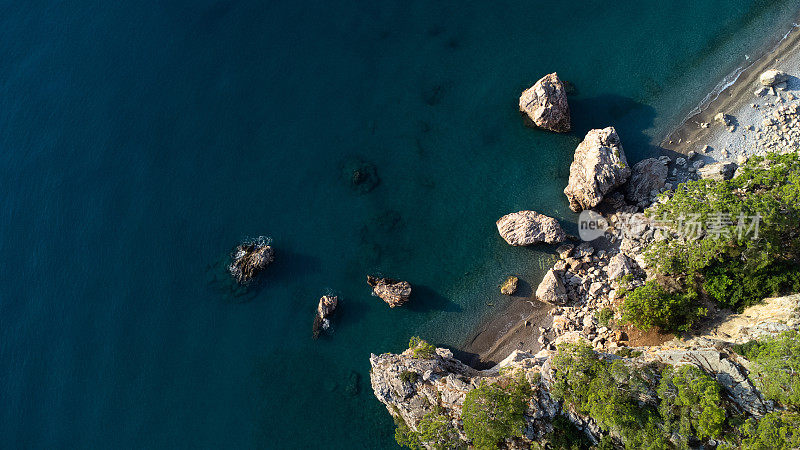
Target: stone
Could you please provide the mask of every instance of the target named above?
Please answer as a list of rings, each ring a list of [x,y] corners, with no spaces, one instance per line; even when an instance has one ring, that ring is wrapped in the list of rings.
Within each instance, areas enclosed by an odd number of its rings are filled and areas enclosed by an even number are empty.
[[[630,179],[626,186],[626,198],[633,203],[637,203],[647,199],[653,190],[659,190],[664,187],[668,173],[668,168],[662,161],[653,158],[649,158],[639,162],[634,165]]]
[[[766,87],[762,86],[763,87],[760,87],[754,91],[754,95],[757,96],[761,97],[766,95],[769,91],[770,90]]]
[[[771,69],[764,72],[760,75],[759,80],[762,85],[770,87],[780,83],[788,81],[789,75],[781,70]]]
[[[567,303],[568,297],[566,289],[562,281],[561,273],[557,273],[552,269],[550,269],[545,276],[543,280],[539,285],[536,291],[536,297],[541,301],[555,305],[563,305]]]
[[[567,95],[564,85],[555,72],[551,73],[538,80],[533,86],[522,93],[519,100],[519,109],[534,126],[556,132],[569,132],[571,128],[571,121]]]
[[[389,278],[375,277],[367,275],[367,284],[373,288],[373,294],[384,300],[392,308],[403,304],[408,301],[412,291],[411,284],[406,281],[402,281]]]
[[[687,158],[689,159],[693,159],[696,155],[696,152],[694,151],[689,151],[687,154]]]
[[[512,295],[516,292],[518,285],[518,281],[519,281],[518,277],[514,276],[509,276],[504,283],[500,286],[500,290],[501,294],[506,295]]]
[[[720,112],[715,115],[714,120],[721,123],[726,126],[726,127],[731,125],[733,119],[730,115]]]
[[[556,250],[556,251],[561,259],[565,259],[569,257],[571,253],[574,248],[574,245],[570,244],[561,244]]]
[[[521,211],[502,216],[496,223],[498,231],[503,239],[509,244],[513,246],[522,246],[545,242],[549,244],[562,243],[566,238],[566,234],[556,219],[541,214],[534,211]]]
[[[274,251],[268,243],[268,239],[261,237],[257,239],[237,246],[232,256],[233,261],[228,268],[230,272],[236,281],[241,284],[246,284],[251,281],[254,277],[274,261]]]
[[[634,273],[633,265],[635,264],[625,255],[620,253],[613,256],[605,267],[606,275],[609,280],[617,280],[626,275]]]
[[[702,179],[709,179],[717,181],[722,181],[730,179],[733,175],[737,166],[735,163],[729,162],[716,162],[700,168],[697,171]]]
[[[330,327],[330,317],[334,311],[338,304],[338,296],[324,296],[320,298],[318,305],[317,312],[313,327],[313,336],[316,340],[322,330],[328,330]]]
[[[576,212],[597,206],[606,194],[625,183],[631,175],[631,170],[628,164],[618,136],[613,126],[602,129],[595,129],[588,132],[585,138],[575,150],[573,162],[570,167],[569,185],[563,190],[569,201],[571,209]]]

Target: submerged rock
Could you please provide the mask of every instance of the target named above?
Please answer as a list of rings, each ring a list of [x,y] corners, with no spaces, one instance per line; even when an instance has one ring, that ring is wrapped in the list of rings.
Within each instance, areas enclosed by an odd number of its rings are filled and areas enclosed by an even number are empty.
[[[505,282],[500,286],[500,290],[501,294],[506,295],[512,295],[516,292],[518,285],[518,281],[519,281],[518,277],[514,276],[509,276]]]
[[[369,193],[380,184],[380,179],[378,175],[376,166],[372,163],[364,160],[359,157],[353,157],[343,162],[342,175],[347,181],[351,189],[358,193],[363,194]]]
[[[274,251],[266,238],[260,237],[254,241],[244,243],[236,247],[233,257],[233,261],[229,267],[229,271],[238,283],[244,284],[250,281],[274,260]]]
[[[568,132],[571,128],[571,122],[566,89],[556,73],[551,73],[537,81],[533,86],[522,93],[519,100],[520,111],[537,127],[556,132]]]
[[[313,327],[313,336],[316,340],[321,330],[328,330],[330,327],[330,318],[338,304],[338,296],[324,296],[320,298],[318,305],[317,312]]]
[[[410,297],[412,289],[411,284],[406,281],[402,281],[393,279],[367,276],[367,282],[373,289],[374,294],[388,303],[390,307],[394,307],[404,304]]]
[[[585,138],[575,150],[574,159],[570,167],[569,185],[563,190],[570,203],[570,208],[576,212],[597,206],[603,199],[604,195],[625,183],[631,175],[631,170],[628,164],[618,136],[613,126],[602,129],[595,129],[588,132]]]
[[[759,80],[762,85],[770,87],[780,83],[788,81],[789,75],[781,70],[771,69],[764,72],[760,75]]]
[[[507,243],[513,246],[524,246],[543,242],[548,244],[561,243],[566,239],[566,234],[561,227],[557,220],[534,211],[521,211],[509,214],[502,217],[495,223],[501,236]]]
[[[536,291],[536,296],[540,301],[556,305],[565,305],[569,300],[566,289],[561,278],[561,271],[557,271],[550,269],[547,273],[542,281],[539,285]]]
[[[668,169],[666,165],[659,160],[654,158],[649,158],[639,162],[633,166],[632,174],[626,188],[626,196],[628,200],[634,203],[638,203],[650,199],[652,190],[658,191],[664,187],[668,173]]]

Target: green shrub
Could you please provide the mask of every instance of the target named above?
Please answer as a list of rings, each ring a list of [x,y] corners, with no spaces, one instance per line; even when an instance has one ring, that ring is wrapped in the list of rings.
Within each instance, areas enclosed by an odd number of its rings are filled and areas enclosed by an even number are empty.
[[[696,304],[698,297],[697,293],[691,290],[687,293],[670,293],[655,280],[651,280],[627,294],[623,302],[622,311],[622,320],[627,323],[631,323],[643,330],[648,330],[654,326],[666,331],[684,331],[688,329],[701,317],[706,315],[707,311]]]
[[[611,326],[611,322],[614,317],[614,312],[612,308],[605,307],[597,313],[595,316],[600,326],[610,328]]]
[[[459,436],[449,417],[441,413],[438,408],[434,411],[426,414],[422,418],[417,426],[418,439],[432,448],[439,450],[446,450],[466,447],[464,443],[460,440]]]
[[[416,336],[410,337],[410,339],[408,348],[412,350],[412,357],[420,359],[427,359],[432,358],[435,354],[436,347],[424,340]]]
[[[696,437],[702,440],[719,437],[725,423],[726,415],[725,410],[721,406],[721,399],[720,388],[717,382],[700,369],[692,365],[686,365],[679,368],[667,367],[662,373],[662,378],[658,388],[658,395],[660,399],[659,412],[668,430],[678,431],[684,445],[690,437]]]
[[[645,251],[646,260],[663,275],[683,275],[690,279],[703,280],[702,289],[723,306],[739,310],[772,294],[800,290],[800,234],[797,229],[800,222],[800,158],[796,153],[781,155],[773,153],[763,157],[755,157],[739,168],[736,178],[726,181],[698,180],[682,184],[668,200],[648,210],[648,215],[662,223],[673,224],[685,223],[706,224],[703,239],[683,239],[671,234],[651,244]],[[757,237],[753,218],[757,218],[758,228]]]
[[[775,338],[770,338],[757,342],[751,342],[739,348],[753,363],[750,372],[750,377],[765,397],[794,410],[800,410],[800,337],[797,331],[786,332]]]
[[[531,396],[531,389],[524,376],[512,379],[508,378],[491,384],[483,381],[480,386],[467,393],[462,408],[462,415],[464,431],[475,447],[479,449],[496,448],[497,444],[504,439],[521,435],[525,425],[524,414]]]
[[[397,407],[393,405],[394,413],[392,416],[396,426],[395,433],[395,439],[398,445],[409,448],[413,450],[419,450],[424,448],[419,438],[418,434],[409,427],[402,417]]]
[[[642,355],[642,352],[640,351],[631,350],[630,348],[626,347],[621,347],[616,351],[616,355],[621,357],[624,358],[636,358]]]
[[[402,381],[406,383],[415,383],[418,378],[418,373],[411,371],[403,371],[400,375],[401,382]]]
[[[577,450],[590,448],[592,444],[585,433],[579,429],[569,420],[560,415],[555,417],[552,423],[553,427],[553,431],[545,436],[544,440],[550,444],[550,448],[557,450]]]
[[[795,413],[779,412],[773,412],[764,416],[761,420],[749,419],[745,424],[743,428],[743,440],[740,448],[743,450],[786,450],[800,448],[800,415]]]

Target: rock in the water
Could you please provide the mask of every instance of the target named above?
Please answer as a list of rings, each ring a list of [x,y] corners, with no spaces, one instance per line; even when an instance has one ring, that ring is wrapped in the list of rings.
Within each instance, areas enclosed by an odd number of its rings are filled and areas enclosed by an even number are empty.
[[[737,166],[735,163],[729,162],[717,162],[705,166],[698,169],[698,172],[701,178],[705,179],[709,179],[717,181],[724,181],[732,178]]]
[[[496,223],[499,232],[502,238],[508,243],[513,246],[524,246],[544,242],[550,244],[563,242],[566,238],[566,234],[556,219],[540,214],[534,211],[520,211],[501,217]]]
[[[626,196],[629,201],[636,203],[649,199],[651,191],[663,189],[668,173],[668,167],[656,158],[649,158],[639,162],[633,166],[632,175],[626,187]]]
[[[370,192],[380,184],[380,179],[378,175],[376,166],[373,163],[366,161],[359,157],[351,157],[344,162],[342,168],[342,175],[348,183],[353,191],[361,194],[365,194]]]
[[[374,294],[388,303],[390,307],[400,306],[407,301],[411,295],[412,287],[407,281],[403,281],[387,278],[367,276],[367,282],[373,289]]]
[[[566,90],[556,73],[551,73],[537,81],[533,86],[522,93],[519,100],[520,111],[526,115],[536,127],[556,132],[568,132],[571,128],[571,122]]]
[[[605,194],[625,183],[631,175],[631,170],[628,164],[618,136],[613,126],[602,129],[596,129],[589,131],[581,144],[576,148],[573,162],[570,167],[570,175],[568,185],[564,191],[569,200],[571,209],[576,212],[595,207],[602,201]]]
[[[559,306],[567,303],[568,297],[566,289],[561,278],[561,273],[550,269],[545,276],[543,280],[539,285],[536,292],[536,297],[541,301]]]
[[[317,338],[321,330],[328,330],[330,326],[330,322],[329,318],[332,314],[338,304],[338,296],[322,296],[319,301],[313,328],[313,337]]]
[[[789,75],[781,70],[771,69],[766,71],[761,74],[759,80],[762,85],[767,86],[773,86],[780,83],[788,81]]]
[[[247,283],[251,280],[274,260],[274,251],[266,238],[261,237],[251,242],[247,242],[237,246],[232,256],[233,260],[229,267],[230,272],[238,283],[243,284]]]
[[[505,282],[500,286],[500,290],[501,294],[508,295],[512,295],[516,292],[518,284],[519,279],[515,276],[509,276]]]

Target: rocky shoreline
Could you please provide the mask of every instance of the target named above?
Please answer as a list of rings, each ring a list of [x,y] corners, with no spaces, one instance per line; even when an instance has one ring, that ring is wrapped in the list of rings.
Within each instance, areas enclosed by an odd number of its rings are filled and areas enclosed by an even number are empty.
[[[715,112],[713,121],[696,123],[697,115],[665,141],[664,154],[629,166],[619,137],[613,127],[591,130],[576,149],[565,194],[573,211],[583,211],[581,225],[590,220],[597,229],[580,230],[595,233],[579,244],[565,243],[557,248],[558,259],[535,290],[534,299],[551,306],[536,323],[524,317],[497,339],[497,344],[479,356],[482,361],[492,361],[504,348],[514,350],[496,366],[480,371],[457,360],[448,349],[436,349],[435,353],[421,359],[413,348],[399,354],[371,355],[373,391],[393,416],[414,431],[425,415],[437,410],[452,422],[460,439],[466,442],[461,414],[467,393],[485,384],[501,382],[510,372],[522,373],[532,393],[526,409],[523,436],[505,441],[508,448],[527,448],[553,430],[552,421],[561,414],[597,444],[603,434],[594,419],[567,408],[551,397],[554,382],[552,364],[559,344],[585,343],[604,360],[621,361],[628,367],[693,365],[716,378],[740,415],[760,417],[773,409],[747,377],[748,361],[730,349],[736,344],[799,327],[798,295],[769,300],[738,315],[712,309],[704,333],[677,338],[670,334],[643,335],[632,328],[609,326],[624,293],[658,276],[643,255],[645,247],[663,238],[658,225],[645,214],[649,207],[666,199],[681,183],[702,178],[719,181],[733,178],[737,167],[751,157],[769,152],[795,152],[800,141],[800,92],[800,79],[777,70],[745,75],[734,85],[739,92],[746,88],[757,103]],[[504,216],[497,221],[498,232],[509,245],[561,244],[568,239],[556,220],[532,211],[521,211]],[[553,121],[567,125],[562,109],[553,112],[564,90],[555,74],[549,74],[520,96],[520,108],[536,126],[552,131],[568,131],[568,126],[552,126]],[[792,56],[773,62],[775,69],[789,69],[787,61],[800,62],[800,32],[794,32],[783,46]],[[514,346],[520,335],[536,336],[535,346],[529,339]],[[687,129],[694,127],[699,129],[688,138]],[[756,113],[743,114],[743,107]]]

